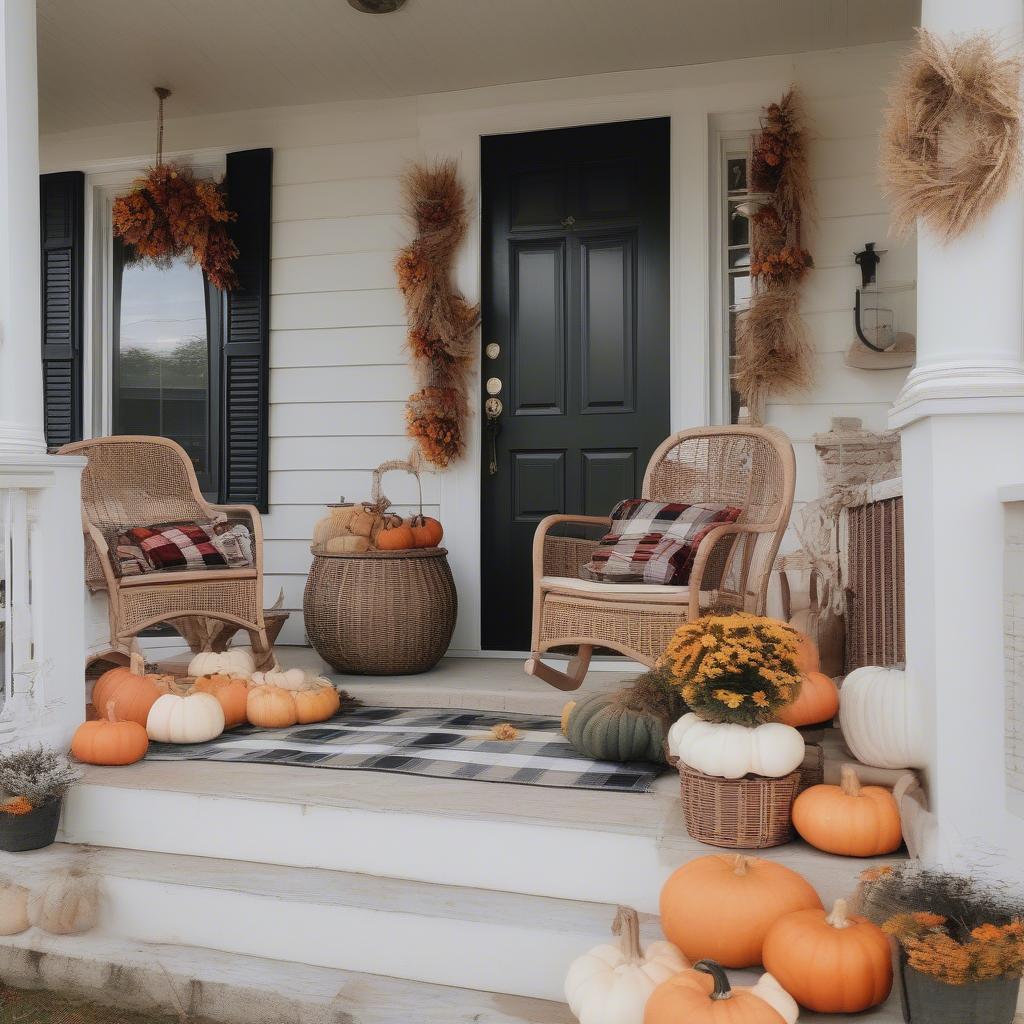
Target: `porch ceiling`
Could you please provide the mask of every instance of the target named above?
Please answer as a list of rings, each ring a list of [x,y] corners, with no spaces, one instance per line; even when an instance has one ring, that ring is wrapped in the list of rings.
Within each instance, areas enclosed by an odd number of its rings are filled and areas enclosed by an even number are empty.
[[[410,0],[402,11],[385,17],[358,14],[343,0],[94,0],[87,3],[38,0],[40,126],[43,133],[148,119],[154,115],[153,85],[164,84],[174,89],[172,117],[337,100],[364,100],[600,73],[662,67],[888,41],[907,37],[918,20],[919,0],[577,0]]]

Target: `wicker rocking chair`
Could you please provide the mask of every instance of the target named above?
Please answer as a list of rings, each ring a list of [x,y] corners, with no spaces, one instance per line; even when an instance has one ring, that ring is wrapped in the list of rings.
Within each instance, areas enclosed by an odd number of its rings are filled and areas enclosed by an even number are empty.
[[[86,584],[91,591],[107,591],[111,653],[104,658],[127,659],[140,632],[158,623],[169,623],[192,642],[206,620],[217,620],[248,631],[257,665],[268,662],[272,656],[263,611],[263,541],[260,515],[254,507],[210,505],[201,494],[192,464],[183,449],[172,440],[157,437],[125,435],[101,438],[68,444],[58,454],[81,454],[89,459],[82,477],[82,518],[86,541]],[[121,528],[177,521],[215,521],[228,516],[239,519],[248,527],[253,541],[253,567],[210,570],[175,570],[120,577],[116,574],[106,538]]]
[[[736,523],[714,527],[698,546],[688,586],[606,584],[579,579],[579,567],[588,561],[598,540],[554,534],[562,524],[608,528],[609,517],[551,515],[538,524],[533,545],[534,596],[531,653],[524,670],[559,689],[574,690],[584,682],[594,646],[612,649],[652,667],[681,622],[694,620],[710,608],[764,612],[770,572],[791,514],[795,484],[795,461],[792,446],[785,434],[769,428],[734,426],[686,430],[669,438],[654,452],[645,474],[642,497],[658,501],[726,503],[743,509]],[[561,647],[578,648],[565,673],[542,662],[543,653]]]

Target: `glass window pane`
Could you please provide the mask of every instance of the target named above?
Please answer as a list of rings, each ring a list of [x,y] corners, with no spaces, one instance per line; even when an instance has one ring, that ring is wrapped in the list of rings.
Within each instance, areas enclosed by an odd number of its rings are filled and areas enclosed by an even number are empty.
[[[729,214],[728,246],[749,245],[749,219],[737,210],[738,203],[729,203]]]
[[[121,278],[119,311],[115,310],[119,327],[116,366],[115,434],[155,434],[178,441],[189,455],[201,480],[210,471],[209,414],[209,346],[205,279],[200,269],[179,258],[166,268],[143,262],[125,262]]]
[[[745,157],[732,158],[727,160],[727,192],[745,191],[747,187],[747,162]]]

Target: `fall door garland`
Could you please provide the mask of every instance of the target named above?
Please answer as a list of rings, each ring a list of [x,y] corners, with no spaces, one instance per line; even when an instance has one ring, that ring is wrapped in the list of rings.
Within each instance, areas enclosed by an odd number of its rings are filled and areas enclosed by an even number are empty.
[[[416,237],[399,253],[395,267],[405,304],[408,327],[408,344],[418,388],[408,399],[406,408],[407,432],[415,441],[424,460],[442,469],[461,456],[465,448],[465,420],[468,412],[467,379],[475,352],[479,307],[468,303],[451,283],[452,261],[467,228],[466,197],[453,160],[430,165],[414,164],[406,174],[403,183],[406,213],[415,227]]]
[[[228,231],[228,223],[236,219],[236,214],[227,207],[221,188],[216,181],[196,177],[192,169],[182,164],[163,162],[164,101],[170,94],[168,89],[156,88],[159,101],[157,153],[154,166],[133,183],[131,191],[115,200],[112,209],[113,234],[127,245],[129,259],[142,260],[161,266],[169,266],[174,258],[184,256],[193,265],[198,264],[211,282],[219,289],[229,290],[237,286],[234,264],[239,252]]]

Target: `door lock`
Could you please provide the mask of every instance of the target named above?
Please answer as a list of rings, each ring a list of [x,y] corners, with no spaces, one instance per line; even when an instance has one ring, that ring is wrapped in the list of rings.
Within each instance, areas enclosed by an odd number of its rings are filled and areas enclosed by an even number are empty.
[[[485,389],[488,395],[493,396],[499,395],[502,389],[502,381],[496,377],[491,377],[486,380]]]

